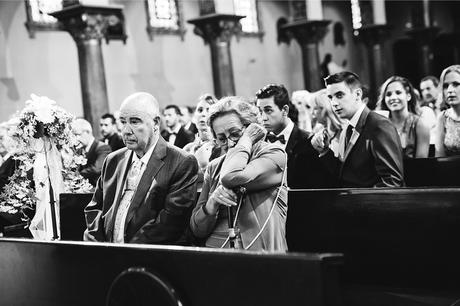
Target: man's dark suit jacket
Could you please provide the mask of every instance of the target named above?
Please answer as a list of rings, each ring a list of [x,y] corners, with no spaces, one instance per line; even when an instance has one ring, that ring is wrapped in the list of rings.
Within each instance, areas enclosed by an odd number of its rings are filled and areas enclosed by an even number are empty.
[[[285,149],[288,157],[287,178],[289,188],[293,189],[318,188],[331,188],[336,187],[337,184],[335,179],[319,160],[318,154],[311,144],[310,139],[312,135],[306,131],[301,129],[296,126],[295,124],[290,136]]]
[[[125,223],[124,241],[128,243],[179,244],[188,225],[191,212],[196,201],[196,184],[198,169],[198,164],[194,156],[167,143],[164,139],[160,137],[155,147],[130,204]],[[104,163],[101,178],[98,183],[92,200],[85,209],[87,228],[83,239],[109,242],[113,241],[114,223],[124,188],[127,174],[134,154],[131,150],[122,149],[110,154]]]
[[[101,173],[102,167],[104,160],[111,151],[110,146],[105,144],[102,142],[95,139],[92,144],[89,150],[86,154],[87,164],[81,167],[79,172],[83,177],[88,179],[90,183],[94,186],[96,186],[97,181]]]
[[[391,122],[386,118],[372,111],[371,112],[366,106],[360,117],[344,156],[343,162],[334,156],[333,152],[330,149],[321,159],[326,167],[338,177],[343,187],[398,187],[404,185],[403,172],[403,156],[399,137],[395,128]]]
[[[113,134],[107,138],[108,142],[108,144],[110,147],[112,152],[125,147],[125,145],[123,141],[121,136],[117,133],[115,133]],[[100,141],[105,142],[106,139],[103,139]]]
[[[194,135],[199,132],[198,131],[198,130],[196,126],[192,121],[190,125],[186,130],[188,131]]]
[[[187,144],[194,141],[195,137],[195,135],[188,131],[187,130],[186,131],[182,125],[176,136],[175,143],[174,141],[174,146],[181,148],[182,148]],[[167,141],[168,141],[171,134],[166,130],[165,129],[162,133],[163,138]]]

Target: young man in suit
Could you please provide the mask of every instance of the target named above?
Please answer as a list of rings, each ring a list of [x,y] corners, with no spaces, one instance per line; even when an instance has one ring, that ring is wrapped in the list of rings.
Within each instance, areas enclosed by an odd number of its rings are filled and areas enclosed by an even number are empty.
[[[194,108],[190,106],[181,106],[180,109],[182,115],[180,119],[180,121],[186,131],[188,131],[194,135],[198,133],[197,127],[195,123],[194,123],[192,119],[194,116]]]
[[[120,109],[120,119],[123,126],[122,135],[126,148],[111,153],[106,160],[92,200],[85,209],[87,228],[84,235],[84,240],[123,243],[176,244],[183,243],[184,234],[189,222],[189,218],[196,199],[196,184],[198,169],[198,164],[194,156],[167,143],[160,135],[160,113],[158,103],[154,97],[147,93],[140,92],[127,97],[123,102]]]
[[[115,151],[126,146],[124,144],[120,134],[119,135],[116,122],[116,118],[111,114],[108,113],[101,116],[100,123],[100,129],[102,137],[101,141],[109,145],[112,151]]]
[[[293,189],[310,188],[322,188],[333,187],[334,184],[331,176],[325,170],[319,160],[318,155],[309,142],[310,133],[297,127],[291,118],[295,118],[295,109],[289,98],[288,90],[282,85],[274,84],[270,84],[260,89],[256,94],[256,103],[261,112],[264,126],[268,130],[267,141],[274,142],[278,144],[284,148],[288,156],[287,171],[287,182],[289,187]]]
[[[167,129],[163,131],[162,135],[167,142],[180,148],[182,148],[187,144],[191,142],[195,139],[195,135],[187,130],[181,125],[180,121],[181,111],[177,105],[167,105],[164,110],[164,116],[165,122]]]
[[[403,174],[403,159],[400,141],[396,129],[388,119],[368,109],[362,100],[362,94],[361,83],[358,76],[351,72],[346,71],[328,76],[325,80],[328,95],[331,100],[333,109],[339,117],[348,120],[347,127],[342,130],[339,143],[339,157],[337,158],[329,148],[329,142],[323,133],[315,134],[311,140],[312,145],[320,154],[320,159],[324,164],[339,180],[342,187],[398,187],[404,185]]]
[[[73,122],[72,127],[73,131],[81,145],[86,154],[87,164],[80,167],[79,171],[82,176],[88,179],[90,183],[95,187],[98,179],[99,179],[101,172],[103,163],[106,157],[111,151],[110,146],[96,139],[93,135],[91,124],[87,120],[79,118]]]

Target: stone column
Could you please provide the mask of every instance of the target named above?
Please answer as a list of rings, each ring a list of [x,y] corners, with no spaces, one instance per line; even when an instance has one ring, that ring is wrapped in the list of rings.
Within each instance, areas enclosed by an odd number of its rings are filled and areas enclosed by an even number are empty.
[[[241,30],[241,25],[239,21],[243,16],[228,14],[207,14],[187,21],[195,26],[194,33],[202,37],[205,43],[210,45],[212,68],[215,95],[219,97],[231,95],[235,95],[235,89],[231,56],[230,43],[232,35],[238,34]]]
[[[417,53],[419,72],[421,77],[434,74],[434,62],[433,47],[433,43],[439,31],[439,28],[430,26],[431,27],[423,27],[410,29],[406,31],[406,34],[414,39],[416,43],[417,47]]]
[[[358,39],[363,42],[367,50],[368,57],[369,77],[370,101],[376,101],[376,95],[378,95],[377,91],[380,85],[385,81],[386,73],[385,68],[387,65],[384,52],[384,42],[389,36],[391,27],[387,25],[380,24],[378,25],[372,25],[364,26],[359,29]]]
[[[122,16],[122,6],[94,6],[78,4],[66,7],[62,10],[51,14],[64,24],[64,29],[69,32],[77,44],[79,63],[84,116],[92,125],[93,129],[93,133],[97,138],[99,135],[99,119],[102,114],[109,112],[109,107],[101,42],[105,35],[109,23],[120,22],[124,22],[118,17]]]
[[[324,83],[321,77],[318,44],[324,37],[328,30],[327,28],[330,23],[330,20],[313,20],[301,19],[287,24],[282,27],[289,37],[293,37],[300,45],[302,54],[302,61],[305,89],[311,91],[315,91],[324,87]]]

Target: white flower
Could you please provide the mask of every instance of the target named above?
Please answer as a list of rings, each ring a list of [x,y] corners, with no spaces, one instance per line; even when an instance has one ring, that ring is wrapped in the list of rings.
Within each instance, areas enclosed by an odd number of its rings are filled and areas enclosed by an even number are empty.
[[[26,101],[26,106],[22,113],[27,112],[34,113],[38,121],[39,121],[45,124],[54,122],[54,117],[53,113],[56,106],[56,102],[44,96],[40,97],[34,94],[31,94],[31,100]]]

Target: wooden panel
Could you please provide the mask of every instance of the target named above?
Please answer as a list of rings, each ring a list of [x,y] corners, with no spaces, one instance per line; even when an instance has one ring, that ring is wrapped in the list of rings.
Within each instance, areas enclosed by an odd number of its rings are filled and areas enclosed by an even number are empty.
[[[118,246],[111,244],[73,243],[54,242],[50,243],[22,240],[0,239],[0,305],[104,305],[107,292],[113,280],[123,271],[131,267],[144,267],[159,276],[174,288],[184,305],[208,306],[261,305],[267,306],[284,305],[339,305],[338,295],[337,270],[341,256],[331,254],[275,255],[193,248],[142,246]],[[139,305],[136,300],[129,305]]]

